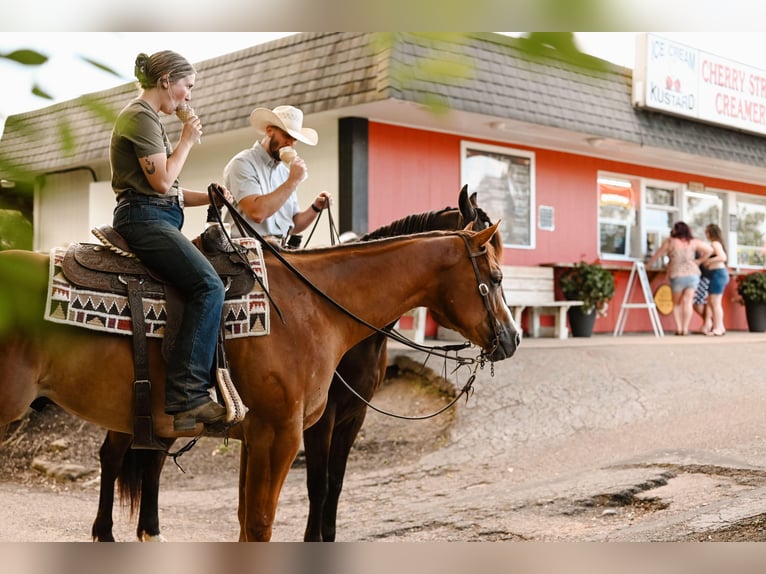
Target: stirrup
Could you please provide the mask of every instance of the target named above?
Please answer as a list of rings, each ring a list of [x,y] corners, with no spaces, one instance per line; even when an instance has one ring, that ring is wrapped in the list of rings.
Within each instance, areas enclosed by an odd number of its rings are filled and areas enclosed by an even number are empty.
[[[249,409],[242,401],[232,381],[228,368],[216,368],[216,375],[217,387],[227,411],[225,418],[226,423],[232,425],[241,423]]]

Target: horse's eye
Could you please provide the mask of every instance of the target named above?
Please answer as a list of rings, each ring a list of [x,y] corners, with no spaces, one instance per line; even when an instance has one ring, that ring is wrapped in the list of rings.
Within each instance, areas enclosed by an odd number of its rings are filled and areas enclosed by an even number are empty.
[[[490,278],[493,284],[498,285],[502,284],[503,274],[502,276],[502,271],[499,269],[493,269],[490,274]]]

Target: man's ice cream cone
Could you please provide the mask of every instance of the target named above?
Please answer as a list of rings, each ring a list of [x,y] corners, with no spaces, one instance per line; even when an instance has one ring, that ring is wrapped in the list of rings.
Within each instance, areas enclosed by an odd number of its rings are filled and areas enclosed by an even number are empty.
[[[297,157],[297,153],[293,147],[289,146],[286,146],[279,149],[279,156],[281,161],[287,165],[288,165]]]

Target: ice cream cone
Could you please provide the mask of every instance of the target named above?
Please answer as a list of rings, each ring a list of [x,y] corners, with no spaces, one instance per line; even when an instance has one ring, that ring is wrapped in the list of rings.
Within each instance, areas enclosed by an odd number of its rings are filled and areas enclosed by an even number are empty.
[[[297,153],[293,147],[289,146],[286,146],[279,149],[279,156],[281,161],[287,165],[288,165],[297,157]]]
[[[195,114],[194,110],[187,102],[183,102],[176,108],[176,115],[182,123],[185,123],[191,119]],[[201,143],[201,139],[197,138],[197,144]]]

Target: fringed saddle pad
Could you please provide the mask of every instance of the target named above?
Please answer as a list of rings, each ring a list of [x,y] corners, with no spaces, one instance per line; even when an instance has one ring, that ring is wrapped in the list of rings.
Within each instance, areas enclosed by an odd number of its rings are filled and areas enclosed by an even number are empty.
[[[61,263],[68,248],[58,248],[50,250],[50,270],[45,315],[45,320],[106,332],[124,335],[132,335],[131,314],[126,296],[84,289],[70,283],[61,270]],[[235,299],[227,299],[224,304],[224,323],[226,338],[237,338],[269,334],[269,300],[256,280],[253,290],[246,295]],[[166,308],[164,299],[144,296],[143,300],[147,337],[163,338],[166,322]],[[251,267],[268,290],[267,275],[260,243],[251,237],[232,240],[247,248]]]

